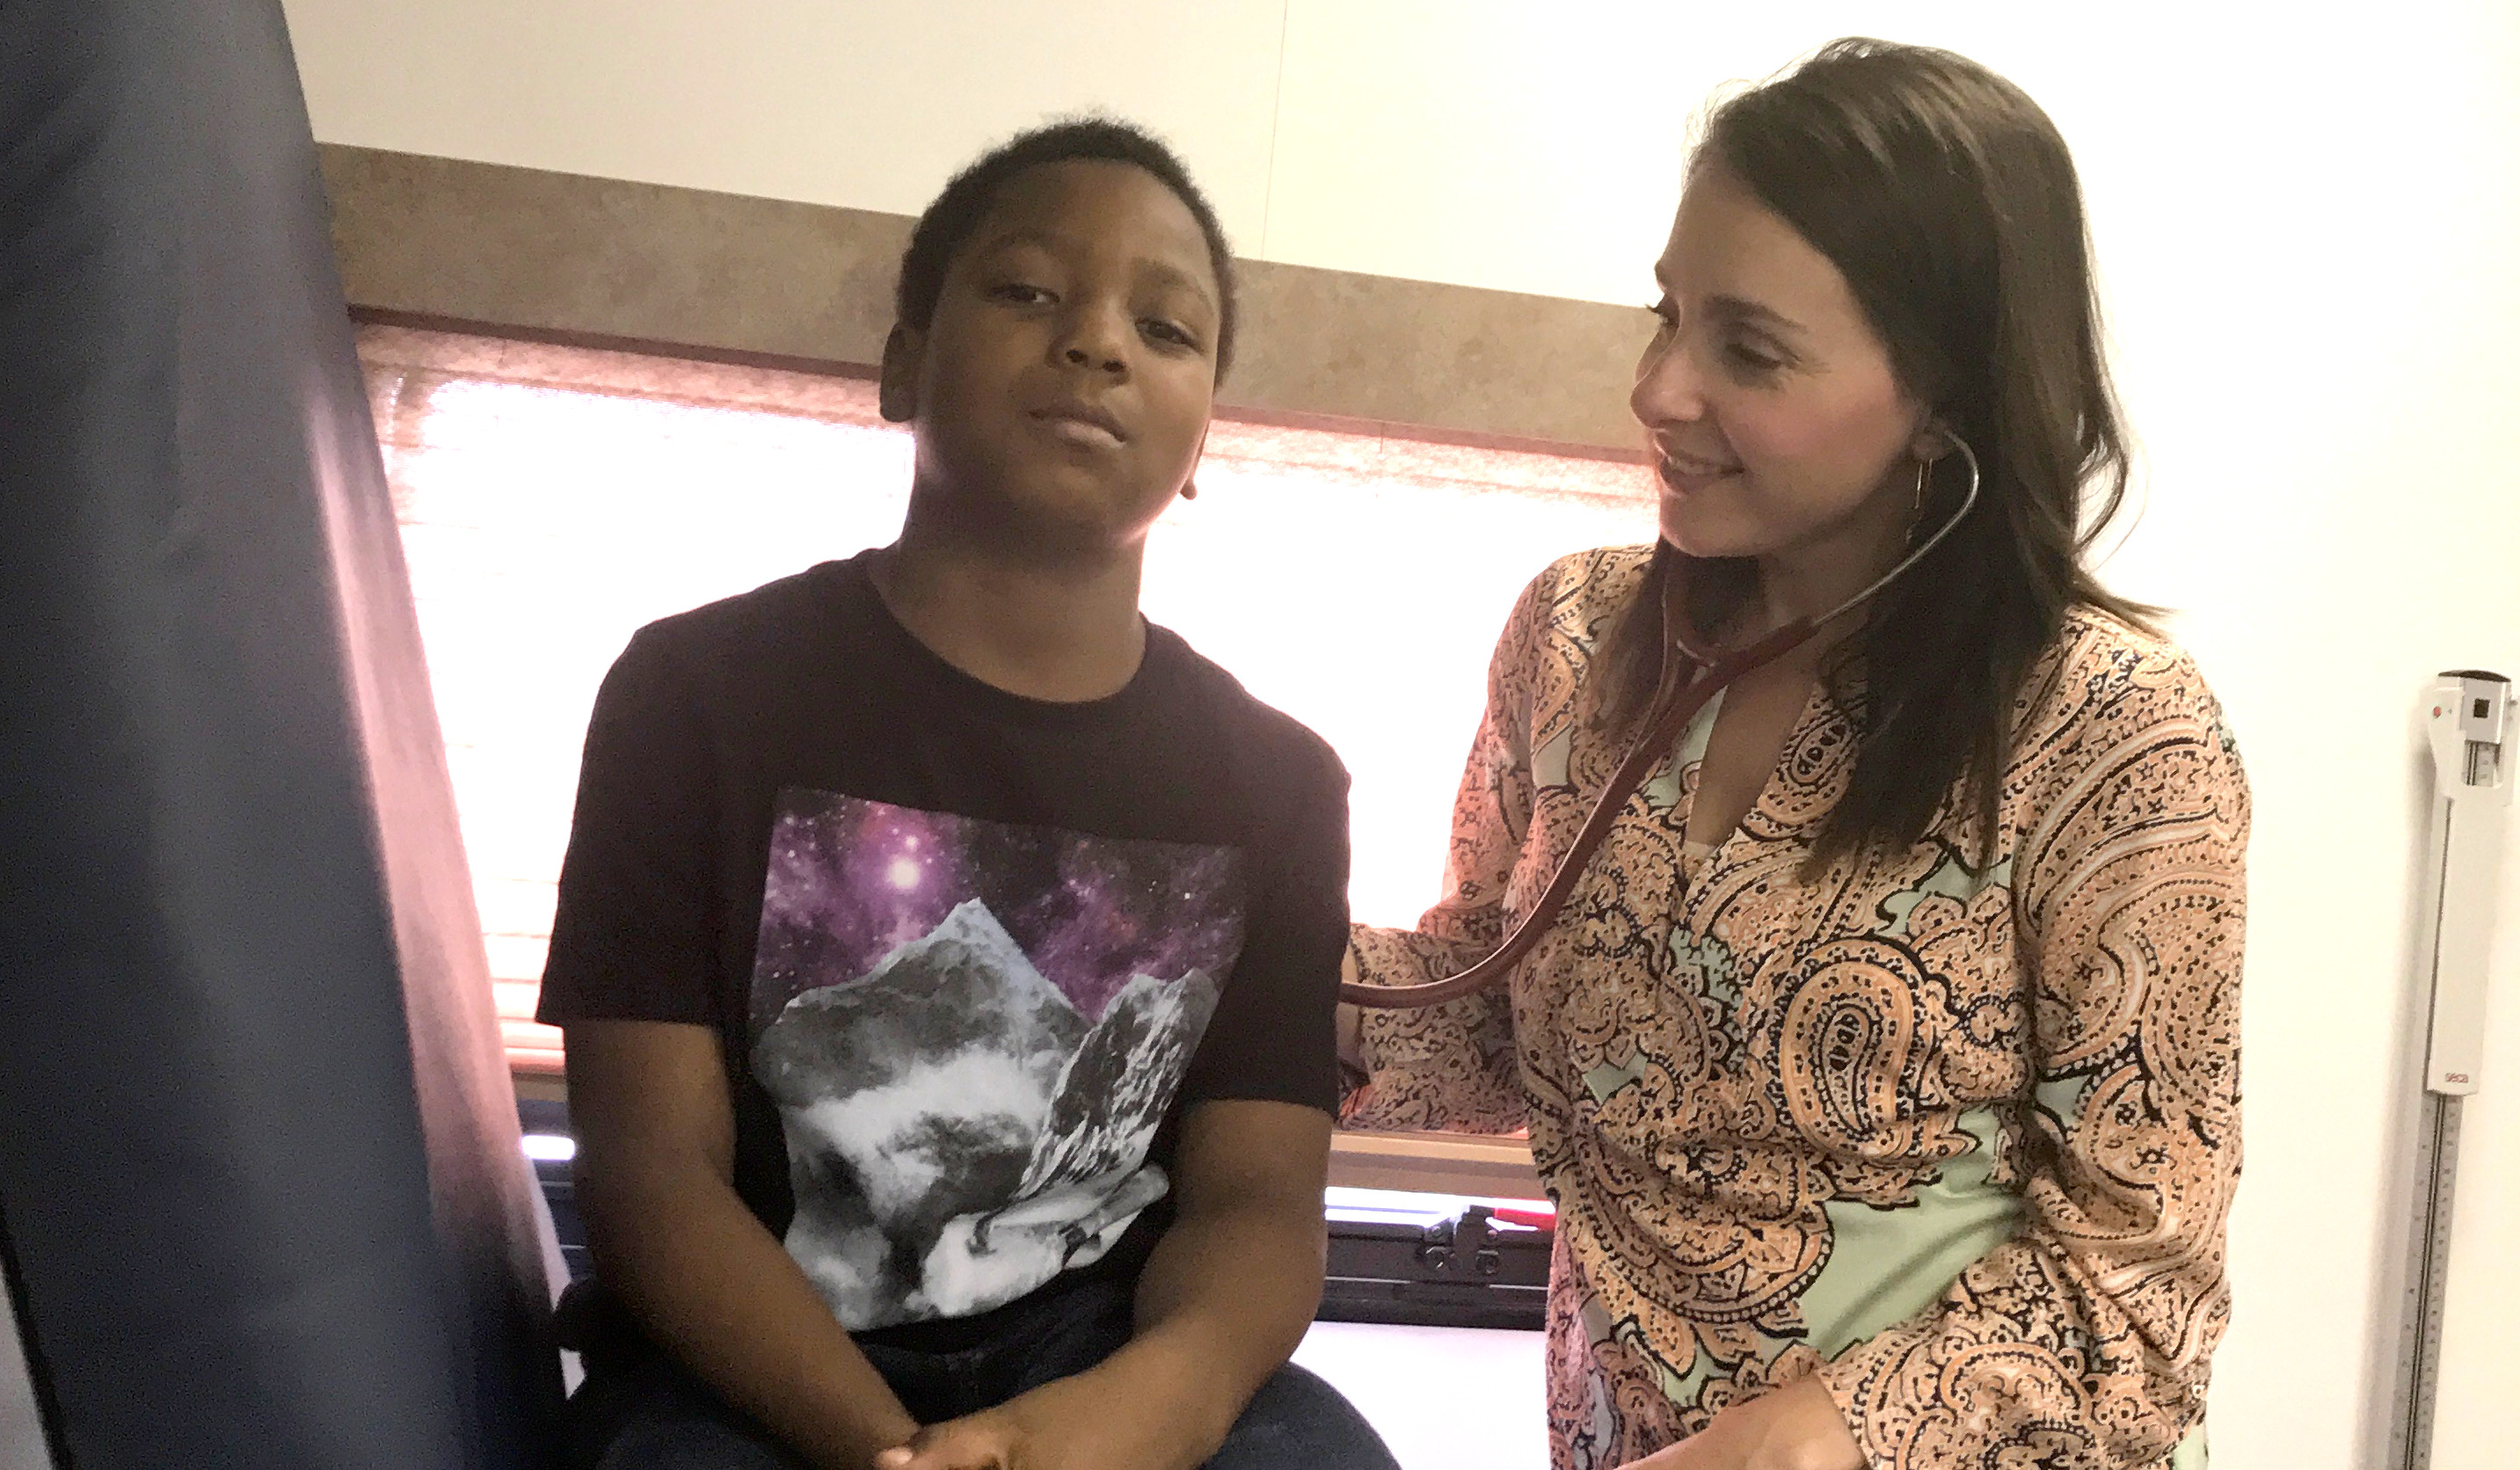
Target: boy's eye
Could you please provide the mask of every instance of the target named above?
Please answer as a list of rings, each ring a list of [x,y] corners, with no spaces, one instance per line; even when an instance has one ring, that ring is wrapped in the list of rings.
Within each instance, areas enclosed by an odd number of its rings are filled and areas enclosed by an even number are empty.
[[[1055,300],[1054,294],[1045,289],[1019,282],[1008,282],[992,287],[987,293],[993,299],[1005,300],[1014,304],[1031,305],[1047,304]]]
[[[1171,322],[1160,319],[1147,319],[1141,322],[1141,330],[1149,337],[1180,347],[1194,349],[1198,346],[1197,339],[1189,330]]]

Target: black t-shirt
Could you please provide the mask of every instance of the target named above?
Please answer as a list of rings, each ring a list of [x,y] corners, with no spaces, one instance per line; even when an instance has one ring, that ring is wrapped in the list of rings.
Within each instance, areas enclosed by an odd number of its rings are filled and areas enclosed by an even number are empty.
[[[1026,699],[970,678],[918,643],[883,606],[861,556],[643,628],[607,676],[593,712],[538,1014],[548,1024],[610,1018],[705,1024],[719,1033],[734,1092],[737,1189],[851,1330],[939,1350],[982,1340],[1087,1275],[1135,1274],[1169,1218],[1169,1169],[1182,1111],[1201,1099],[1266,1099],[1335,1108],[1333,1003],[1346,932],[1346,773],[1326,743],[1165,632],[1149,627],[1143,666],[1120,693],[1074,705]]]

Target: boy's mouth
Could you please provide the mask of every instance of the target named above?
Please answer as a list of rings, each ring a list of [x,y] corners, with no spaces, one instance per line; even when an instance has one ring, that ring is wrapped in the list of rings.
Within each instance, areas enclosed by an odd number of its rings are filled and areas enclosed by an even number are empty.
[[[1111,447],[1127,442],[1128,436],[1115,416],[1096,405],[1071,401],[1034,410],[1031,417],[1043,423],[1058,437],[1082,445]]]

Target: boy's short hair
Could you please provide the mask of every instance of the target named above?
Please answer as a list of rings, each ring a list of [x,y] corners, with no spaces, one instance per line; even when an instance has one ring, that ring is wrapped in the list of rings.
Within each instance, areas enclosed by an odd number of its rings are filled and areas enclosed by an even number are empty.
[[[1031,167],[1070,160],[1102,160],[1131,164],[1148,173],[1178,197],[1195,220],[1205,240],[1220,292],[1216,348],[1217,376],[1221,381],[1231,361],[1237,323],[1236,280],[1230,247],[1214,211],[1177,156],[1165,145],[1134,125],[1106,118],[1078,118],[1057,122],[1015,136],[956,174],[920,216],[901,260],[895,294],[897,325],[922,331],[931,324],[951,262],[985,218],[999,186]]]

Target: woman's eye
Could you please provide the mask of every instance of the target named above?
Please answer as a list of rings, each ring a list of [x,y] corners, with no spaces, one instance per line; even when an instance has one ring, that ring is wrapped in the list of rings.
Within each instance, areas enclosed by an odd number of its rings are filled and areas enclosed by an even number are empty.
[[[1776,372],[1784,365],[1782,360],[1746,343],[1732,342],[1725,345],[1724,354],[1727,362],[1735,369],[1746,374],[1762,376]]]
[[[1677,330],[1677,320],[1676,311],[1669,299],[1665,298],[1649,305],[1647,309],[1656,319],[1658,324],[1657,334],[1668,334]]]

